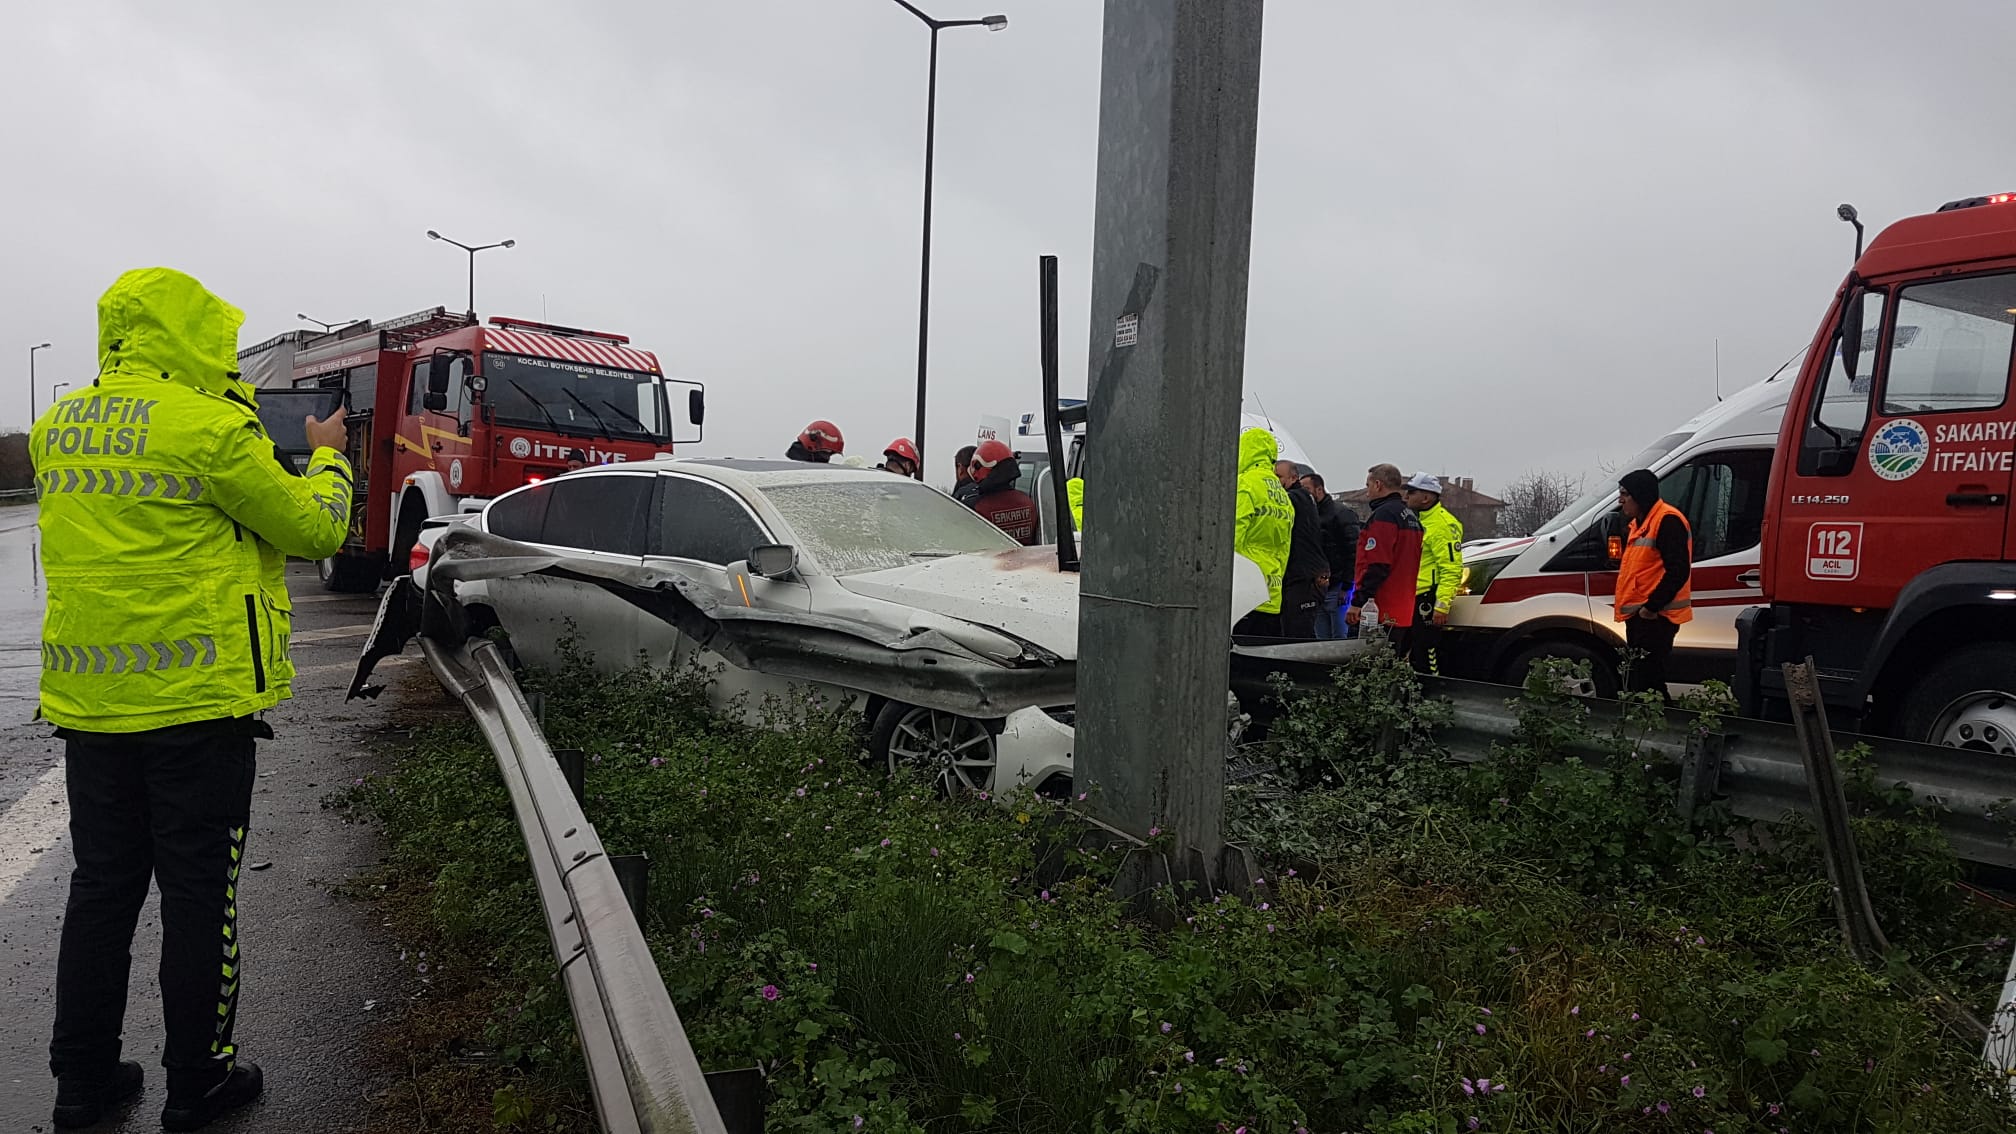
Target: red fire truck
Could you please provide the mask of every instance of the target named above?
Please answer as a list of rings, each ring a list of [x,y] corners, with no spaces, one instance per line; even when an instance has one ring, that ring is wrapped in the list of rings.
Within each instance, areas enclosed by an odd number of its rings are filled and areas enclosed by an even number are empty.
[[[1770,473],[1761,561],[1764,604],[1749,611],[1739,623],[1739,698],[1750,715],[1780,716],[1786,706],[1781,664],[1814,657],[1831,718],[1850,728],[2016,756],[2016,527],[2010,524],[2012,465],[2016,465],[2016,401],[2009,396],[2016,331],[2016,193],[1952,201],[1935,212],[1896,221],[1860,253],[1819,329],[1787,404]]]
[[[653,353],[633,348],[625,336],[497,316],[482,326],[473,315],[436,308],[381,322],[363,321],[325,333],[291,332],[240,353],[241,374],[259,389],[264,418],[284,420],[288,415],[263,403],[290,401],[290,394],[340,394],[349,411],[349,450],[356,490],[349,541],[321,567],[330,590],[367,592],[406,568],[423,519],[476,505],[495,494],[580,465],[647,459],[698,439],[705,399],[700,384],[666,377]]]

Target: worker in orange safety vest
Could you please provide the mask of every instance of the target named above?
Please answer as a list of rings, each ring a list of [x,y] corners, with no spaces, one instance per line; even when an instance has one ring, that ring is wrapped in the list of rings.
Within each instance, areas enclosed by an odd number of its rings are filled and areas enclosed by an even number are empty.
[[[1667,683],[1667,664],[1680,626],[1691,620],[1691,531],[1683,513],[1660,498],[1658,478],[1647,469],[1631,471],[1620,479],[1619,505],[1629,524],[1618,568],[1614,613],[1615,620],[1625,623],[1627,648],[1634,653],[1627,661],[1626,688],[1630,691],[1656,690],[1670,699]]]

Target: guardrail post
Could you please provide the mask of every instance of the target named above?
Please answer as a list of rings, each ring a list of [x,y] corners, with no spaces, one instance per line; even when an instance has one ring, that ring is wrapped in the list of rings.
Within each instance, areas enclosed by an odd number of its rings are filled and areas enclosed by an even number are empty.
[[[1711,802],[1717,794],[1728,737],[1723,732],[1689,734],[1687,741],[1676,802],[1681,817],[1691,819],[1697,810]]]
[[[758,1067],[705,1073],[705,1079],[728,1134],[763,1134],[765,1104],[763,1075]]]
[[[611,855],[609,861],[632,913],[639,925],[643,926],[649,894],[649,855],[641,854]]]
[[[553,749],[553,754],[574,797],[577,804],[585,805],[585,780],[586,758],[585,750],[573,748]]]
[[[1784,663],[1783,670],[1795,733],[1799,741],[1839,924],[1850,950],[1867,962],[1879,961],[1890,950],[1870,903],[1849,819],[1848,807],[1822,699],[1818,689],[1814,661],[1810,657],[1803,663]]]

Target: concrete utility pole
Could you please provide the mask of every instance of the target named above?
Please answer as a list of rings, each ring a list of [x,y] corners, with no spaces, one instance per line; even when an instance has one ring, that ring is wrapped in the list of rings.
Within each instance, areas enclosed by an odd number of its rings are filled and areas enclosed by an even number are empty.
[[[1092,297],[1086,523],[1078,667],[1077,767],[1095,815],[1137,838],[1157,826],[1177,839],[1176,876],[1218,881],[1228,720],[1230,577],[1261,50],[1262,0],[1106,0]]]

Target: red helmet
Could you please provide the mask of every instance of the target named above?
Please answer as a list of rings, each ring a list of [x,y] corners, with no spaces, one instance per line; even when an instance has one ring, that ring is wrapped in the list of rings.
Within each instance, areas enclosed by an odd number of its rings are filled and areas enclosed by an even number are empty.
[[[838,455],[843,452],[844,439],[838,427],[825,420],[815,420],[808,425],[798,438],[799,443],[811,452]]]
[[[894,457],[909,461],[914,465],[920,464],[921,460],[918,451],[910,439],[906,437],[899,437],[890,443],[883,452],[884,457]]]
[[[979,443],[971,461],[971,467],[990,471],[1003,460],[1012,458],[1014,454],[1012,449],[1005,443],[997,439],[990,439]]]

